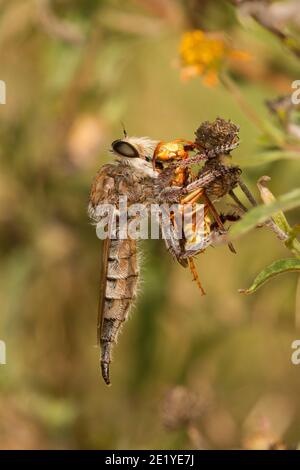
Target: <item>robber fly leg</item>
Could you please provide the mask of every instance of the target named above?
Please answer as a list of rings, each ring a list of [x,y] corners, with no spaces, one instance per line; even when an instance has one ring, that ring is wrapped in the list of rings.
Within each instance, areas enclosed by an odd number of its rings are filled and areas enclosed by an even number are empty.
[[[187,267],[188,263],[187,260],[182,257],[183,253],[179,244],[175,237],[170,234],[170,236],[165,238],[164,239],[167,250],[171,253],[172,257],[178,261],[183,267]],[[172,228],[171,231],[169,232],[172,232]]]
[[[241,189],[244,193],[249,201],[252,205],[254,207],[256,207],[258,205],[257,202],[252,194],[246,185],[242,180],[243,179],[239,179],[238,183]]]
[[[208,187],[212,183],[219,177],[221,176],[221,172],[215,172],[215,174],[209,173],[211,172],[206,172],[206,173],[197,178],[196,180],[188,184],[185,189],[186,194],[189,194],[193,191],[197,189],[202,189],[202,190]]]
[[[179,203],[181,198],[185,193],[185,191],[181,188],[183,187],[175,186],[168,186],[161,189],[161,187],[158,188],[158,201],[161,203],[168,203],[170,204],[175,203]]]
[[[242,211],[244,213],[246,213],[248,210],[236,195],[232,189],[231,191],[230,189],[229,194],[231,197]]]
[[[197,164],[207,160],[207,156],[208,155],[199,153],[189,158],[183,160],[176,165],[176,167],[187,167],[191,165]]]
[[[269,227],[277,236],[280,240],[286,241],[288,239],[288,235],[278,227],[272,218],[269,218],[262,224],[257,225],[258,228],[265,226]],[[255,199],[243,181],[240,178],[239,183],[240,187],[251,203],[254,208],[258,205]],[[229,192],[230,195],[239,206],[240,208],[244,210],[244,212],[248,212],[246,208],[232,191]]]
[[[230,213],[226,214],[220,213],[219,216],[222,222],[222,223],[229,222],[235,222],[241,219],[241,216],[235,213]],[[217,222],[215,222],[211,224],[211,229],[214,230],[218,228],[218,226]]]
[[[167,250],[171,253],[172,257],[178,261],[183,267],[187,267],[188,263],[187,260],[182,258],[182,253],[183,253],[180,242],[181,241],[176,234],[176,229],[174,225],[174,217],[170,216],[166,211],[163,205],[162,207],[162,214],[159,218],[159,220],[162,232],[162,236],[164,240]]]

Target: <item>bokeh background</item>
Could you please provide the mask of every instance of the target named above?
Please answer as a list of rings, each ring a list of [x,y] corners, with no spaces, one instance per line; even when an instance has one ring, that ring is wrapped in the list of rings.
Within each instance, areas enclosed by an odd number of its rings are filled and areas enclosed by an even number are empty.
[[[272,177],[270,187],[276,196],[299,185],[300,161],[287,159],[267,163],[259,158],[258,143],[261,133],[239,106],[234,96],[221,85],[207,88],[199,77],[182,83],[177,63],[180,38],[184,31],[195,28],[222,32],[234,46],[250,53],[253,60],[238,64],[229,73],[246,99],[265,120],[272,120],[264,101],[291,92],[291,81],[300,79],[300,60],[283,47],[276,37],[249,18],[238,18],[234,7],[227,1],[126,0],[24,0],[0,0],[0,78],[7,84],[7,104],[0,107],[0,337],[7,345],[7,364],[0,367],[0,448],[143,449],[236,448],[257,446],[257,441],[280,440],[294,449],[300,439],[300,368],[291,364],[291,342],[300,337],[295,322],[300,305],[297,301],[297,275],[293,273],[278,278],[251,296],[240,295],[237,289],[248,287],[257,273],[267,264],[289,254],[272,233],[264,229],[253,231],[236,242],[237,255],[232,255],[226,246],[209,249],[197,259],[197,264],[207,295],[202,298],[188,271],[175,264],[160,240],[143,242],[143,283],[136,307],[115,348],[112,369],[112,386],[107,388],[100,378],[96,340],[96,323],[100,276],[101,246],[86,212],[91,180],[101,165],[110,161],[109,143],[123,134],[120,122],[124,121],[129,134],[150,136],[156,139],[192,138],[194,131],[202,121],[220,116],[239,124],[241,128],[241,144],[232,157],[242,166],[245,179],[255,194],[257,177],[265,174]],[[299,223],[299,210],[288,213],[290,224]]]

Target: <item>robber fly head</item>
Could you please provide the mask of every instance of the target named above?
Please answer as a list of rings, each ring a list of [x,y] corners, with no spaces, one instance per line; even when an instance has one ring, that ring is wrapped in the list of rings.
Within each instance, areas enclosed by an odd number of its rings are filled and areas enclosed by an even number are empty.
[[[159,142],[145,137],[129,137],[124,134],[124,138],[116,140],[112,142],[112,153],[126,164],[134,169],[137,174],[143,177],[156,177],[157,173],[153,171],[152,164],[153,155],[158,143]]]

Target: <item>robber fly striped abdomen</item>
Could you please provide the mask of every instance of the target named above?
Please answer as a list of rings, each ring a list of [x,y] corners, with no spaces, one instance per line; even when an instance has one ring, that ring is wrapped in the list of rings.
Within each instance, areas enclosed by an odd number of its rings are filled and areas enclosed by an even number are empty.
[[[112,345],[116,342],[118,333],[123,322],[127,319],[133,303],[136,297],[139,277],[139,268],[136,244],[134,240],[117,240],[105,240],[105,244],[103,256],[103,264],[105,271],[103,280],[104,286],[100,299],[98,324],[97,331],[98,341],[101,346],[101,367],[102,375],[106,383],[110,384],[109,371],[109,366],[111,359],[111,353]]]

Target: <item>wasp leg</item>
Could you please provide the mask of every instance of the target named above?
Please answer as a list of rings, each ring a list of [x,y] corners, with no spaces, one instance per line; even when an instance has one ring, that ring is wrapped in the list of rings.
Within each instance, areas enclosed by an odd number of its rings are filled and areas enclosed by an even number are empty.
[[[193,241],[195,238],[195,232],[196,228],[197,228],[193,222],[194,217],[197,217],[197,207],[195,207],[195,205],[199,199],[203,196],[204,192],[202,188],[195,190],[191,193],[184,197],[181,201],[181,205],[188,205],[186,204],[192,205],[191,224],[191,226],[189,225],[184,229],[187,230],[187,234],[190,230],[188,229],[191,228],[192,235]],[[207,214],[208,210],[208,209],[207,205],[204,205],[203,223],[205,224],[205,218]],[[185,245],[185,252],[186,252],[190,250],[186,249],[186,243]],[[203,243],[203,237],[201,240],[201,247]],[[186,240],[187,244],[188,240]]]
[[[191,204],[196,203],[201,196],[202,196],[204,191],[203,188],[199,188],[194,190],[193,191],[185,196],[180,200],[180,204],[184,205],[185,204]]]
[[[209,207],[214,218],[217,223],[219,228],[223,231],[227,231],[226,230],[220,217],[214,205],[209,198],[205,192],[204,193],[204,199],[205,199],[207,204]],[[232,243],[228,243],[228,248],[229,246],[230,251],[236,254],[236,251]]]
[[[190,270],[193,276],[193,280],[196,281],[197,285],[200,290],[202,295],[205,295],[205,292],[201,283],[195,264],[191,254],[190,255],[190,250],[185,250],[181,255],[181,259],[187,259]],[[204,192],[203,188],[198,188],[200,189],[196,189],[184,197],[180,202],[182,205],[187,204],[194,204],[202,197]],[[203,251],[208,245],[204,247],[203,240],[201,240],[201,248],[192,251],[199,253]],[[196,214],[196,211],[192,212]]]
[[[205,295],[205,292],[201,283],[193,258],[189,257],[188,259],[188,263],[190,268],[190,270],[193,276],[193,280],[196,281],[197,285],[198,286],[200,290],[202,295]]]

